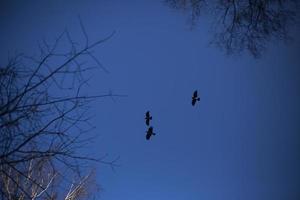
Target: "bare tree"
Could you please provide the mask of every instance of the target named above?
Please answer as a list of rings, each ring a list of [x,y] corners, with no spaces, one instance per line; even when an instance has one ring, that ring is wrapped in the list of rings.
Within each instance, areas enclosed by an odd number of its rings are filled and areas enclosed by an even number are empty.
[[[105,157],[95,158],[84,155],[79,150],[89,144],[91,137],[86,134],[93,128],[89,121],[90,117],[87,111],[92,100],[111,96],[121,96],[112,94],[96,95],[92,96],[85,92],[87,85],[89,71],[94,69],[92,63],[109,73],[92,53],[94,48],[112,37],[114,33],[101,40],[91,43],[81,23],[82,30],[85,40],[85,45],[80,46],[71,37],[68,31],[64,31],[52,44],[44,40],[40,45],[40,55],[36,57],[19,54],[10,59],[6,65],[0,67],[0,195],[1,199],[55,199],[66,191],[65,199],[77,199],[84,193],[85,185],[90,176],[82,176],[85,161],[96,161],[115,167],[115,160],[107,162]],[[62,185],[73,187],[64,190]]]
[[[212,17],[215,19],[213,28],[215,32],[215,36],[212,41],[212,43],[217,45],[230,54],[240,52],[246,50],[255,57],[259,57],[267,45],[268,41],[275,39],[276,40],[287,41],[289,40],[288,31],[288,27],[295,22],[295,17],[297,2],[293,0],[288,0],[284,1],[280,0],[217,0],[213,1],[197,0],[165,0],[166,4],[173,8],[187,10],[191,11],[191,23],[193,27],[198,20],[201,14],[200,9],[205,8],[211,12],[208,13],[213,13]]]
[[[41,159],[33,159],[28,162],[22,163],[22,168],[19,166],[12,166],[8,167],[2,171],[0,179],[2,188],[1,195],[1,199],[14,200],[19,200],[30,199],[34,200],[39,199],[52,199],[50,200],[59,199],[71,200],[78,199],[87,199],[94,195],[92,194],[98,191],[98,186],[95,182],[93,174],[93,171],[89,172],[87,175],[79,177],[80,176],[73,176],[71,180],[67,181],[68,182],[61,180],[66,177],[57,170],[52,167],[52,161],[47,158]],[[66,188],[60,189],[63,185]]]

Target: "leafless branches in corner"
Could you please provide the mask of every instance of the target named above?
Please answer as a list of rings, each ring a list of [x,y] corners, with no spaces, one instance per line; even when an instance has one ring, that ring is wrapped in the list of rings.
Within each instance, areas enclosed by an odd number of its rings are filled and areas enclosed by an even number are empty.
[[[241,52],[245,50],[255,57],[259,57],[264,50],[268,42],[273,39],[283,41],[289,41],[288,28],[295,22],[295,18],[297,3],[295,0],[288,0],[284,1],[280,0],[216,0],[212,1],[198,0],[164,0],[170,7],[178,9],[186,9],[191,10],[191,21],[194,26],[202,13],[199,9],[208,9],[214,20],[213,30],[216,34],[211,43],[215,44],[223,49],[229,54]]]
[[[174,9],[182,10],[188,12],[189,14],[189,20],[187,20],[191,23],[191,27],[195,27],[198,20],[202,13],[202,11],[207,5],[206,0],[165,0],[165,4]]]
[[[93,128],[89,122],[88,106],[90,102],[98,98],[115,96],[111,94],[89,96],[84,90],[87,83],[87,76],[93,68],[91,62],[108,72],[92,53],[94,48],[112,37],[114,33],[101,40],[91,43],[81,22],[81,28],[86,41],[84,46],[78,45],[71,37],[68,31],[63,32],[52,44],[44,40],[40,45],[40,54],[36,57],[31,57],[20,54],[10,59],[6,65],[0,67],[0,199],[14,200],[19,199],[66,199],[79,199],[79,196],[84,194],[87,182],[91,179],[90,175],[82,176],[82,172],[88,172],[81,168],[86,161],[95,161],[104,163],[114,167],[115,161],[106,161],[106,158],[97,158],[86,156],[81,151],[82,147],[89,144],[91,138],[86,133]],[[71,187],[63,189],[63,185]]]

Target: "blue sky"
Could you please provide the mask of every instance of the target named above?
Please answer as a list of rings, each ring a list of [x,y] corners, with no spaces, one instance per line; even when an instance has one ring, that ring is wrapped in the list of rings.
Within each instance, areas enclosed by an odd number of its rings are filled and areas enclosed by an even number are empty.
[[[97,127],[94,131],[99,136],[89,149],[89,153],[99,156],[108,153],[111,158],[120,156],[119,166],[114,173],[109,167],[101,165],[97,166],[97,180],[104,190],[100,194],[100,199],[111,200],[148,200],[152,199],[193,200],[220,200],[247,199],[266,200],[299,199],[300,170],[300,105],[300,62],[299,51],[300,47],[299,28],[295,27],[292,31],[295,40],[287,46],[279,43],[271,43],[261,59],[254,59],[247,54],[228,56],[218,49],[207,44],[212,37],[209,24],[203,19],[195,30],[190,30],[184,13],[172,10],[159,1],[125,1],[12,1],[1,3],[0,24],[1,64],[5,61],[8,52],[25,52],[29,54],[37,53],[37,42],[44,37],[53,39],[67,27],[73,36],[80,41],[84,41],[80,28],[77,15],[80,15],[91,41],[103,38],[116,30],[114,37],[96,49],[95,55],[111,73],[105,74],[99,69],[94,73],[89,89],[91,94],[106,93],[110,90],[118,94],[128,94],[127,98],[102,99],[94,103],[91,111],[95,117],[91,120]],[[154,131],[158,133],[149,141],[145,140],[146,126],[144,122],[144,114],[148,109],[152,113]],[[201,96],[201,102],[193,108],[191,104],[191,95],[196,88]]]

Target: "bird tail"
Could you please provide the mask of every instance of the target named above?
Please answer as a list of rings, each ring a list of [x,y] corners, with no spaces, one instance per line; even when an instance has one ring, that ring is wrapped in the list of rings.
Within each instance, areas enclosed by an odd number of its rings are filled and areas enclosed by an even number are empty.
[[[152,117],[148,118],[151,120],[152,120]]]
[[[197,98],[197,101],[200,101],[200,98]]]
[[[151,133],[154,135],[156,135],[156,133]]]

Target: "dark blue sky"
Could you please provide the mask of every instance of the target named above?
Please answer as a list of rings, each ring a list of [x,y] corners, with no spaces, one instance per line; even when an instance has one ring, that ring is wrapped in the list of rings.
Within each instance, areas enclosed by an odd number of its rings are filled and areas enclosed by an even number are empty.
[[[187,15],[167,8],[161,1],[129,1],[105,0],[99,1],[15,1],[1,2],[0,23],[0,56],[2,65],[6,60],[8,52],[22,52],[33,54],[38,52],[37,43],[42,37],[53,39],[67,27],[73,36],[79,40],[84,41],[77,18],[79,13],[91,40],[102,39],[115,30],[114,37],[96,49],[95,55],[111,73],[105,74],[100,69],[96,71],[91,82],[90,93],[107,93],[110,89],[115,93],[129,95],[125,98],[105,99],[94,102],[92,112],[95,116],[92,121],[98,127],[93,131],[100,136],[90,149],[90,153],[100,156],[107,153],[113,158],[120,155],[120,166],[114,173],[109,167],[101,165],[97,166],[97,180],[104,190],[101,194],[101,199],[110,200],[151,200],[155,199],[190,200],[204,199],[209,200],[280,200],[284,199],[295,200],[300,199],[300,105],[300,53],[299,29],[296,25],[293,31],[294,41],[287,46],[277,42],[270,44],[261,59],[254,59],[247,54],[228,56],[218,49],[208,45],[211,35],[209,24],[202,20],[196,29],[191,31],[186,23]],[[146,125],[143,118],[146,110],[150,110],[153,115],[153,126],[157,135],[149,141],[145,140]],[[196,88],[201,93],[201,102],[195,107],[191,106],[191,95]]]

